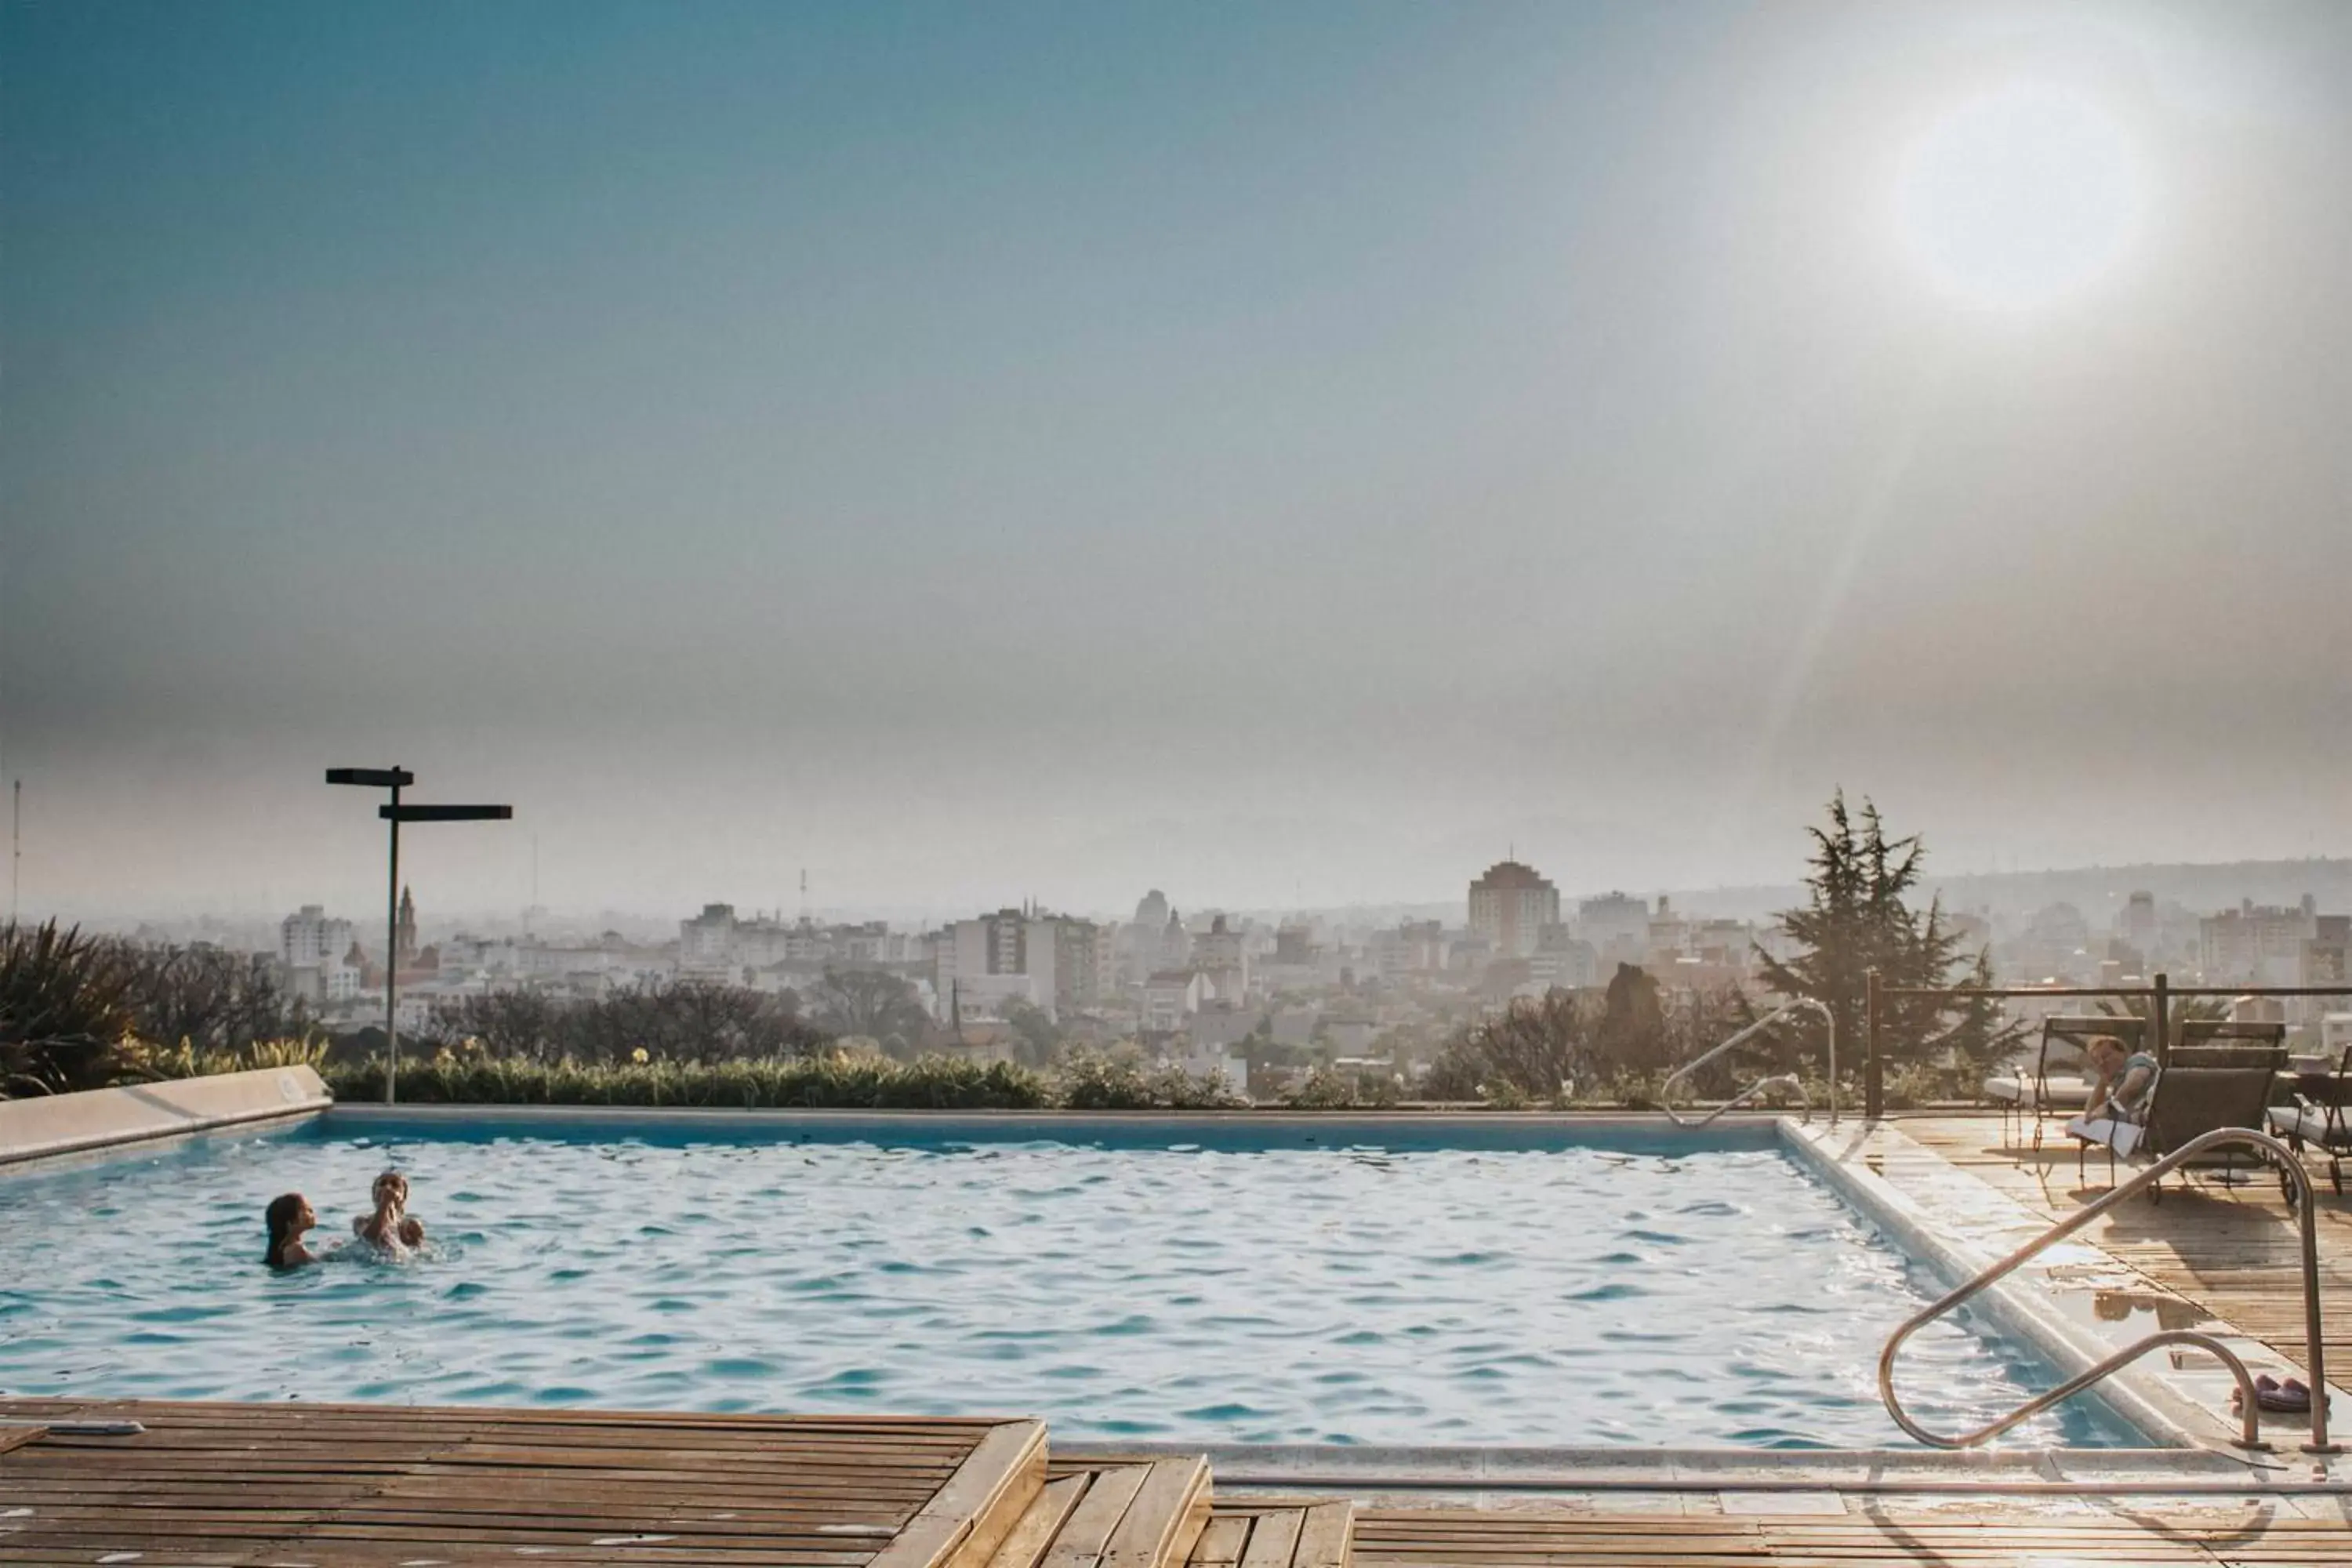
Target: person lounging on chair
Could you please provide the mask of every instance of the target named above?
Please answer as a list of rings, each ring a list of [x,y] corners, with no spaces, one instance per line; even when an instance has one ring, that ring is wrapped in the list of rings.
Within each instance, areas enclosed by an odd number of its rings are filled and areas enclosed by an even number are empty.
[[[2147,1052],[2127,1052],[2120,1041],[2110,1036],[2091,1040],[2086,1054],[2093,1073],[2084,1113],[2067,1121],[2064,1131],[2078,1145],[2078,1177],[2084,1175],[2084,1156],[2094,1142],[2109,1151],[2111,1170],[2115,1156],[2131,1157],[2146,1136],[2147,1117],[2162,1072],[2155,1058]]]
[[[2221,1128],[2262,1129],[2279,1066],[2277,1053],[2232,1050],[2222,1062],[2206,1061],[2207,1052],[2176,1051],[2174,1062],[2158,1070],[2151,1062],[2144,1068],[2147,1089],[2142,1092],[2137,1056],[2125,1063],[2117,1089],[2110,1093],[2108,1108],[2128,1113],[2133,1108],[2132,1094],[2144,1092],[2144,1113],[2127,1126],[2097,1126],[2102,1118],[2088,1118],[2069,1127],[2079,1141],[2078,1158],[2095,1142],[2109,1150],[2111,1183],[2116,1156],[2142,1163],[2160,1159],[2206,1133]],[[2242,1165],[2262,1163],[2259,1156],[2243,1148],[2219,1149],[2193,1163],[2196,1169],[2231,1172]],[[2160,1184],[2148,1189],[2151,1202],[2160,1201]]]
[[[2086,1042],[2109,1036],[2135,1048],[2145,1029],[2145,1020],[2127,1016],[2053,1015],[2042,1020],[2039,1049],[2029,1058],[2019,1058],[1982,1082],[1981,1094],[2001,1109],[2003,1143],[2009,1143],[2013,1123],[2021,1136],[2027,1121],[2032,1121],[2032,1146],[2038,1151],[2043,1140],[2043,1119],[2051,1113],[2079,1113],[2090,1105],[2091,1080],[2082,1074]]]

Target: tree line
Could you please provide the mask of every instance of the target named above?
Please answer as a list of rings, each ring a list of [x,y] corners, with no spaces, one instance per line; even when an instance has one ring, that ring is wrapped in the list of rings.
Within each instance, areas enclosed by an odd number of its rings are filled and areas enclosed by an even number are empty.
[[[272,964],[208,945],[149,944],[51,922],[0,925],[0,1098],[57,1093],[328,1055],[329,1037],[314,1008],[285,988]],[[827,971],[803,996],[698,981],[630,986],[593,999],[568,999],[530,989],[459,997],[436,1008],[412,1042],[426,1050],[470,1045],[478,1052],[531,1063],[709,1063],[814,1058],[846,1037],[872,1041],[887,1056],[912,1060],[924,1044],[931,1023],[913,985],[898,975],[869,971]],[[382,1031],[373,1026],[358,1034],[355,1055],[381,1054]]]

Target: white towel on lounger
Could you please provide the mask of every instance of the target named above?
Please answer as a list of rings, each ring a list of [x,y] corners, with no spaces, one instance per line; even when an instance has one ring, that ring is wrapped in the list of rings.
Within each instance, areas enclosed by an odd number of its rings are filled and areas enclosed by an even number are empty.
[[[2073,1137],[2106,1145],[2120,1156],[2129,1157],[2145,1133],[2145,1128],[2137,1124],[2106,1117],[2078,1116],[2066,1122],[2065,1131]]]

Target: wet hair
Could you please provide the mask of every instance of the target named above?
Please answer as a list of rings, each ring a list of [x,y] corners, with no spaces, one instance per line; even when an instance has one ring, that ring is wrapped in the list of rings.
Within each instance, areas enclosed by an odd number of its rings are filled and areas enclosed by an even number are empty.
[[[305,1202],[300,1194],[289,1193],[272,1200],[266,1210],[265,1218],[268,1235],[268,1242],[265,1263],[273,1269],[288,1268],[286,1251],[295,1239],[295,1223]]]
[[[372,1185],[371,1194],[372,1201],[381,1202],[383,1194],[388,1186],[397,1188],[400,1198],[404,1205],[408,1194],[408,1183],[404,1174],[395,1169],[387,1169],[377,1176]]]

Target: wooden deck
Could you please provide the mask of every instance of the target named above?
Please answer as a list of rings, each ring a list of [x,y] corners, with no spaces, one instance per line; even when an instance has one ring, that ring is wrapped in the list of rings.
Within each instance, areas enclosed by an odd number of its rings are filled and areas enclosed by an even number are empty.
[[[1217,1497],[1203,1458],[1050,1458],[1038,1423],[347,1406],[0,1401],[0,1546],[3,1564],[139,1564],[141,1568],[467,1568],[488,1563],[702,1564],[713,1568],[2078,1568],[2095,1563],[2256,1568],[2352,1563],[2345,1498],[2053,1500],[1751,1496],[1748,1509],[1711,1489],[1658,1496],[1510,1500],[1488,1508],[1360,1506],[1342,1497]],[[132,1436],[71,1435],[40,1424],[111,1418],[143,1423]]]
[[[2305,1357],[2299,1233],[2275,1178],[2258,1173],[2248,1184],[2227,1188],[2206,1181],[2168,1183],[2160,1204],[2131,1199],[2079,1234],[2155,1281],[2245,1331],[2298,1366]],[[2109,1190],[2105,1156],[2095,1151],[2078,1179],[2074,1148],[2052,1121],[2040,1152],[2005,1142],[2000,1119],[1990,1116],[1900,1118],[1899,1131],[1998,1189],[2055,1220]],[[2323,1164],[2315,1170],[2326,1351],[2331,1376],[2340,1384],[2352,1373],[2352,1204],[2333,1194]]]
[[[261,1565],[681,1563],[799,1568],[961,1568],[982,1560],[1043,1485],[1045,1434],[1039,1423],[623,1414],[390,1406],[0,1401],[0,1422],[21,1424],[0,1458],[0,1563],[101,1563],[256,1568]],[[47,1422],[135,1419],[147,1429],[132,1436],[23,1435]]]

